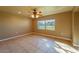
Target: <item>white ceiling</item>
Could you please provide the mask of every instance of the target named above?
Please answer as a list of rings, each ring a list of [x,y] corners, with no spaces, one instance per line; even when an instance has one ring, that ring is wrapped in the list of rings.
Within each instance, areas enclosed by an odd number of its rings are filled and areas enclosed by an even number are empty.
[[[0,6],[0,11],[3,12],[1,11],[6,12],[16,14],[20,14],[30,17],[32,13],[34,8],[35,8],[39,11],[41,11],[43,16],[54,14],[63,12],[70,11],[73,9],[73,6]]]

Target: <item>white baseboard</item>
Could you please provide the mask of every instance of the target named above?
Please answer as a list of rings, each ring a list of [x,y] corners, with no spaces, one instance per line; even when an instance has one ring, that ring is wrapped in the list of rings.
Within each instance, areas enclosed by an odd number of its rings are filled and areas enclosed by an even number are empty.
[[[8,38],[5,39],[1,39],[0,41],[3,41],[15,38],[23,36],[32,34],[32,31],[31,33],[27,33],[22,35],[19,35]]]
[[[56,36],[45,34],[39,33],[35,33],[37,34],[50,37],[54,38],[63,39],[71,41],[71,39],[62,37]]]

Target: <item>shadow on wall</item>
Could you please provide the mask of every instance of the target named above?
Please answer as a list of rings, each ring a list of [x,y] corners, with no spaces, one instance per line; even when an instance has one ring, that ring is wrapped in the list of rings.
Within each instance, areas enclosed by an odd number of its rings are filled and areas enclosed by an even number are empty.
[[[18,35],[24,34],[30,32],[31,32],[31,20],[28,18],[24,16],[11,14],[1,13],[0,16],[0,40],[3,39],[11,37]]]

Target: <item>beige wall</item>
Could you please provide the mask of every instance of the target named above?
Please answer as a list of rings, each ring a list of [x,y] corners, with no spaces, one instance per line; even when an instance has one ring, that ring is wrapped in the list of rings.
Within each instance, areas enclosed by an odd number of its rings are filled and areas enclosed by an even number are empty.
[[[24,16],[20,15],[16,15],[3,12],[0,12],[0,39],[3,39],[11,37],[18,35],[19,35],[31,32],[32,30],[31,31],[32,26],[31,28],[32,23],[31,25],[32,21],[30,19]]]
[[[37,20],[42,20],[54,18],[56,21],[56,30],[54,31],[48,31],[38,30],[36,25],[35,27],[35,32],[38,32],[52,35],[59,36],[67,38],[72,38],[72,12],[70,10],[69,12],[65,12],[57,14],[55,14],[48,16],[43,17],[35,20],[35,22],[39,21]],[[35,23],[35,24],[36,24],[37,23]]]
[[[79,12],[75,12],[74,15],[74,19],[73,23],[74,21],[73,26],[73,44],[78,45],[79,45]]]

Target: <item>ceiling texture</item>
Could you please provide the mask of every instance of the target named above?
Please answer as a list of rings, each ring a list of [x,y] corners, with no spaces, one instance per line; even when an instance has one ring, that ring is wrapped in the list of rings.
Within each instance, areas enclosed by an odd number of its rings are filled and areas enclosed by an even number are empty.
[[[72,11],[73,7],[74,6],[0,6],[0,12],[5,12],[13,14],[20,14],[28,17],[32,17],[31,16],[34,8],[35,9],[36,7],[37,11],[41,11],[42,12],[42,16],[44,16],[54,14],[68,11]]]

